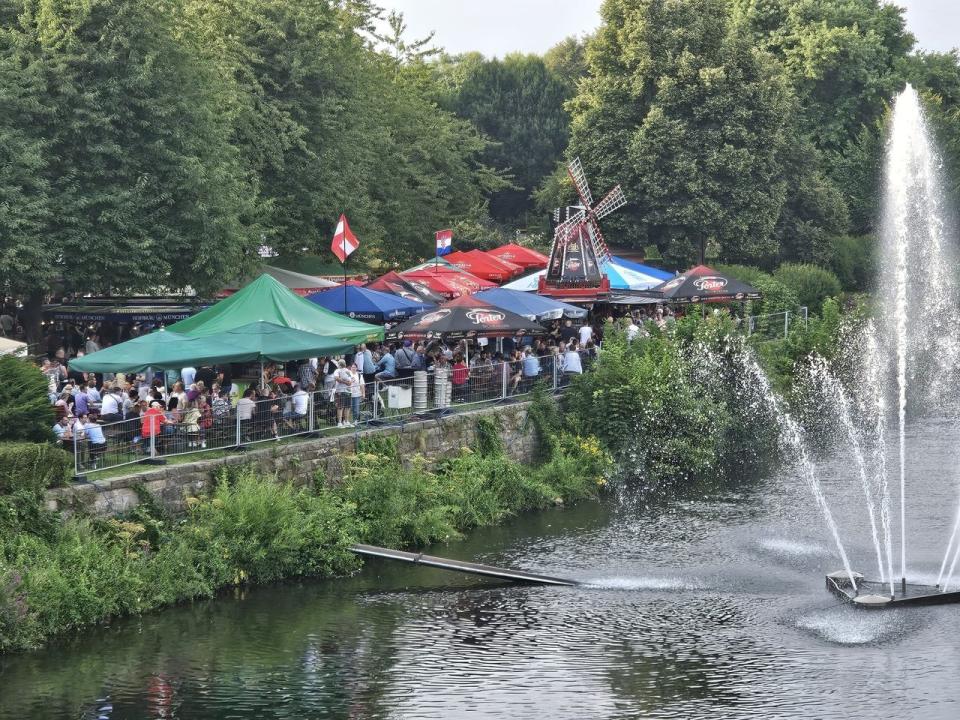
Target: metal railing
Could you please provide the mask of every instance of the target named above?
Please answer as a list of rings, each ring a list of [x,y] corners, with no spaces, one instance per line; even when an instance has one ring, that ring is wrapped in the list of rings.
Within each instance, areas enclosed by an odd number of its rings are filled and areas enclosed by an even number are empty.
[[[796,312],[790,311],[750,316],[746,318],[746,329],[748,337],[756,334],[760,334],[770,337],[781,336],[786,339],[795,323],[801,322],[805,328],[808,323],[808,308],[804,305]]]
[[[412,418],[428,417],[510,400],[530,393],[538,380],[557,393],[569,384],[575,362],[565,362],[562,354],[534,357],[514,362],[476,363],[469,367],[447,365],[406,377],[384,378],[351,387],[336,385],[312,392],[278,393],[259,399],[242,398],[218,415],[211,408],[147,414],[113,422],[75,422],[65,446],[72,445],[76,476],[137,463],[161,463],[168,457],[217,451],[238,451],[249,446],[301,436],[330,434],[347,429],[406,422]],[[579,350],[581,372],[588,370],[593,359],[589,351]]]

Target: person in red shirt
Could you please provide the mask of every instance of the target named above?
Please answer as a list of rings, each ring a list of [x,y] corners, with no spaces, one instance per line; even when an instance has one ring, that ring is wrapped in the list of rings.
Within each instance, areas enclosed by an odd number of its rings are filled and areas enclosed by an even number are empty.
[[[141,405],[141,431],[140,436],[146,448],[150,446],[151,437],[159,437],[162,431],[162,426],[166,421],[164,412],[159,402],[153,401],[147,408],[147,403],[145,400]]]
[[[454,362],[451,375],[451,380],[453,387],[453,398],[455,402],[465,402],[469,380],[469,369],[465,362],[462,354],[458,353],[454,356]]]

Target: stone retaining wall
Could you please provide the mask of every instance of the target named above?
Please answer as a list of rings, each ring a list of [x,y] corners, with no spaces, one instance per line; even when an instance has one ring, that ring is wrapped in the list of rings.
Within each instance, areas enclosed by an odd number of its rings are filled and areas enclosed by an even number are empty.
[[[504,445],[508,456],[520,462],[531,462],[536,449],[535,432],[526,423],[528,402],[458,413],[437,419],[409,422],[402,426],[369,429],[350,434],[278,444],[266,442],[251,446],[246,451],[216,459],[204,459],[201,454],[196,461],[165,466],[132,466],[130,475],[99,480],[93,474],[90,481],[48,491],[48,507],[69,513],[80,509],[92,515],[104,517],[129,510],[139,504],[134,486],[142,485],[168,509],[176,513],[183,511],[186,498],[198,494],[210,485],[221,467],[250,465],[265,473],[275,474],[278,478],[302,485],[309,484],[318,476],[335,485],[342,476],[341,456],[355,452],[358,438],[398,436],[401,456],[407,458],[417,454],[436,459],[457,454],[461,449],[475,445],[477,419],[484,415],[496,415],[500,420]]]

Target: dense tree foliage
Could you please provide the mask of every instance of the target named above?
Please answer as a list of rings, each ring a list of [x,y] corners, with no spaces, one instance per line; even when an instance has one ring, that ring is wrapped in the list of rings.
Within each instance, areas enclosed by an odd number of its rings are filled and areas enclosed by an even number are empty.
[[[920,89],[942,146],[952,200],[960,199],[960,69],[956,54],[915,52],[900,9],[877,0],[605,0],[600,28],[589,38],[569,37],[540,57],[516,54],[493,60],[474,53],[451,57],[426,38],[407,38],[402,16],[385,13],[369,0],[0,0],[0,261],[4,268],[2,289],[27,303],[26,323],[36,329],[43,295],[51,290],[114,293],[186,288],[210,293],[254,263],[262,243],[292,257],[306,251],[325,255],[335,217],[345,211],[362,243],[358,260],[403,264],[431,255],[433,231],[452,226],[459,244],[490,244],[524,230],[549,234],[546,212],[575,199],[562,167],[565,159],[579,154],[598,193],[622,183],[631,204],[605,223],[615,244],[655,249],[671,267],[686,265],[699,256],[769,267],[787,260],[832,268],[847,286],[864,287],[875,233],[884,135],[891,99],[908,80]]]
[[[544,58],[532,55],[511,54],[502,59],[486,59],[476,53],[449,60],[439,66],[446,75],[443,105],[471,122],[494,142],[483,155],[484,162],[510,176],[513,185],[490,196],[490,216],[498,223],[522,227],[543,224],[530,215],[533,209],[532,193],[562,157],[568,142],[569,118],[564,106],[575,90],[566,75],[574,69],[563,65],[561,76],[552,70]],[[561,60],[558,56],[555,67],[559,67]]]

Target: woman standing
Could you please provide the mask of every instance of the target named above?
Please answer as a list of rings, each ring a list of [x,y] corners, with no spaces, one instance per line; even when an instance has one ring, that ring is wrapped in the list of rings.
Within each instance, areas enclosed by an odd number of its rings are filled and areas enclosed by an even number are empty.
[[[352,415],[351,419],[351,423],[354,427],[360,419],[360,414],[361,400],[365,395],[365,381],[364,376],[356,362],[352,362],[349,368],[349,371],[352,377],[352,382],[350,386],[351,404]]]
[[[350,421],[352,404],[351,397],[351,387],[353,379],[351,371],[347,369],[344,361],[340,360],[337,364],[337,369],[334,375],[334,380],[335,386],[334,390],[337,418],[337,428],[343,428],[353,427]]]

